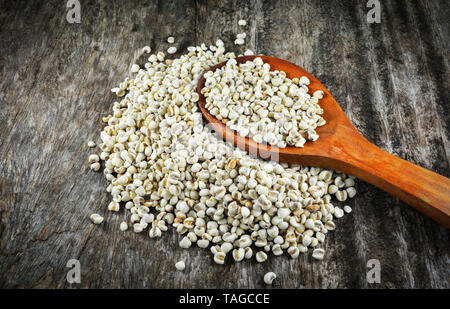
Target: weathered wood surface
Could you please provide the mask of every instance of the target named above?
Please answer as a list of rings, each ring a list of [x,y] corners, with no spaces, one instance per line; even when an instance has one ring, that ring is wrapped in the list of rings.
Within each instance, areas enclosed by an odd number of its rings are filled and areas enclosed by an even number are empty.
[[[219,37],[226,41],[227,48],[242,52],[248,47],[259,53],[283,58],[304,67],[325,84],[359,130],[373,143],[394,154],[449,177],[449,145],[450,103],[448,98],[450,26],[448,20],[450,5],[445,1],[381,1],[381,24],[368,24],[366,1],[309,1],[173,1],[81,1],[81,24],[69,24],[66,19],[65,1],[1,1],[0,9],[0,287],[30,287],[241,288],[263,287],[262,277],[266,271],[275,271],[278,276],[275,287],[290,288],[432,288],[450,288],[449,231],[387,194],[362,181],[358,183],[359,195],[349,203],[354,209],[353,213],[337,221],[337,228],[326,241],[326,258],[323,262],[313,261],[309,253],[294,261],[287,257],[270,258],[264,265],[249,261],[218,266],[213,263],[210,253],[198,248],[186,250],[178,247],[176,233],[168,232],[159,240],[150,240],[146,234],[119,231],[119,224],[126,216],[124,209],[118,214],[110,214],[106,209],[110,198],[103,175],[88,170],[86,140],[97,140],[102,126],[101,118],[110,112],[114,97],[109,90],[125,78],[138,49],[146,44],[156,50],[167,49],[166,37],[174,34],[179,49],[194,44],[214,42]],[[366,280],[366,264],[369,259],[378,259],[381,264],[381,284],[369,284]],[[68,284],[66,262],[77,258],[81,264],[81,284]],[[246,47],[233,46],[234,35],[242,30],[236,22],[242,18],[248,20]],[[106,224],[93,226],[87,217],[94,212],[105,214]],[[186,263],[186,271],[177,273],[173,264],[182,258]]]

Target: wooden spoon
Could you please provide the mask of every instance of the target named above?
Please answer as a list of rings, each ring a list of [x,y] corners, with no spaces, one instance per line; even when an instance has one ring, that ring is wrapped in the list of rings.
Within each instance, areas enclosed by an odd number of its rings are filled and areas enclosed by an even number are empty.
[[[307,76],[310,81],[310,94],[317,90],[321,90],[325,93],[323,99],[319,100],[319,104],[324,110],[323,117],[328,123],[316,129],[320,139],[314,142],[307,141],[303,148],[293,147],[280,148],[264,144],[260,144],[248,138],[242,137],[212,115],[205,107],[205,99],[201,92],[205,82],[204,76],[198,83],[199,107],[204,117],[214,130],[225,139],[238,147],[261,157],[287,162],[338,170],[362,179],[397,197],[450,229],[450,179],[399,158],[382,150],[365,139],[355,128],[329,92],[315,77],[303,69],[287,61],[273,57],[253,55],[235,58],[239,64],[260,56],[264,62],[270,64],[272,70],[277,70],[286,72],[288,78]],[[213,71],[226,64],[223,62],[209,69]]]

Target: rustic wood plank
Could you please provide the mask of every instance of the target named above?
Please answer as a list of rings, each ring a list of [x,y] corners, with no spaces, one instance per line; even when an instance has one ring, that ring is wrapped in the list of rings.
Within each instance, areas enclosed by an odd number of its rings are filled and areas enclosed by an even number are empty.
[[[392,153],[449,177],[450,146],[449,141],[450,105],[448,101],[449,59],[449,5],[444,1],[382,1],[381,24],[367,24],[365,15],[368,9],[363,1],[241,1],[147,1],[139,4],[132,2],[82,1],[81,24],[67,24],[64,1],[3,1],[0,6],[0,158],[0,287],[57,287],[238,288],[264,287],[261,276],[269,270],[278,273],[275,288],[339,288],[361,287],[450,288],[449,231],[397,200],[362,181],[358,183],[359,195],[349,203],[354,209],[353,213],[337,221],[337,228],[326,241],[326,259],[322,262],[312,261],[310,255],[302,255],[296,261],[285,257],[271,258],[263,265],[250,261],[222,266],[213,264],[209,252],[197,248],[186,250],[177,247],[178,237],[171,231],[156,241],[147,236],[120,232],[118,226],[127,215],[123,209],[119,214],[108,214],[106,207],[110,199],[103,176],[88,169],[86,140],[97,140],[102,127],[101,118],[110,112],[114,96],[108,91],[125,78],[139,48],[149,44],[153,50],[165,50],[169,45],[164,41],[170,34],[175,36],[179,50],[189,45],[203,42],[210,44],[220,37],[225,41],[226,47],[242,54],[247,47],[258,53],[279,57],[298,64],[308,70],[325,84],[359,130],[372,142]],[[82,267],[82,284],[68,284],[66,262],[73,258],[79,259]],[[366,280],[366,262],[373,258],[381,260],[381,284],[369,284]],[[105,214],[106,224],[93,226],[87,217],[93,212]],[[247,45],[238,47],[232,44],[236,34],[243,30],[247,33]],[[173,264],[181,259],[186,262],[186,271],[176,272]],[[237,21],[242,18],[248,21],[246,28],[238,26]]]

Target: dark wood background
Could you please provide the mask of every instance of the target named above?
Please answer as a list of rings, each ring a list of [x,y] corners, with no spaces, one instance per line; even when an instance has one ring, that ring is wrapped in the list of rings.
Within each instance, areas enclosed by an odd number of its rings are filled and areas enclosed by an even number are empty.
[[[102,174],[90,171],[87,159],[90,152],[86,145],[87,140],[98,140],[102,125],[101,118],[109,113],[115,96],[109,91],[125,78],[139,48],[149,44],[154,51],[167,49],[166,37],[174,34],[179,51],[190,45],[203,43],[210,44],[222,37],[228,48],[242,53],[246,48],[232,45],[235,35],[244,29],[247,34],[246,47],[258,53],[284,58],[307,69],[325,84],[359,130],[373,143],[394,154],[449,177],[449,127],[450,122],[449,79],[449,1],[381,1],[381,24],[366,23],[367,0],[352,1],[81,1],[81,24],[69,24],[66,20],[66,1],[0,1],[0,287],[57,288],[87,287],[168,288],[245,288],[264,287],[263,274],[272,270],[279,276],[274,286],[280,288],[450,288],[449,231],[398,200],[362,181],[358,182],[359,195],[348,203],[354,208],[353,213],[337,221],[337,229],[327,237],[325,261],[312,261],[310,253],[293,260],[285,256],[270,259],[264,264],[249,261],[221,266],[214,264],[210,253],[198,248],[186,250],[178,247],[178,236],[169,231],[159,240],[151,240],[146,233],[120,232],[119,223],[126,218],[125,210],[116,215],[106,211],[110,196],[105,190],[107,183]],[[366,280],[368,259],[378,259],[381,264],[381,284],[369,284]],[[68,284],[66,262],[77,258],[81,264],[81,284]],[[92,212],[104,214],[106,223],[96,227],[87,219]],[[186,271],[175,271],[174,263],[182,258],[186,263]],[[242,18],[249,22],[246,28],[239,27],[237,21]]]

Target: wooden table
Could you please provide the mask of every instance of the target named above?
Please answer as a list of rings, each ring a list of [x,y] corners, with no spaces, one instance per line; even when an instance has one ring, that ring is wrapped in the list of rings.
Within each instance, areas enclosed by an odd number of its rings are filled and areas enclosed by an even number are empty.
[[[146,233],[121,232],[118,224],[127,217],[125,210],[114,214],[107,211],[110,195],[105,190],[107,183],[102,174],[90,171],[87,158],[91,151],[85,146],[88,140],[99,140],[103,117],[111,112],[115,96],[109,91],[125,78],[140,47],[150,45],[153,51],[167,50],[166,37],[174,34],[179,49],[204,42],[210,44],[220,38],[226,42],[227,49],[242,53],[247,47],[258,53],[279,57],[298,64],[311,72],[325,84],[363,135],[387,151],[449,177],[449,132],[450,118],[449,85],[449,5],[447,1],[381,1],[381,23],[368,23],[366,1],[184,1],[94,1],[81,1],[81,23],[67,23],[65,1],[1,1],[0,9],[0,287],[203,288],[245,288],[264,287],[263,276],[269,270],[278,274],[274,288],[450,288],[449,231],[396,199],[362,181],[358,182],[358,196],[348,203],[355,211],[337,221],[337,228],[327,239],[325,261],[315,261],[306,253],[294,261],[286,256],[271,258],[264,264],[248,261],[221,266],[214,264],[210,253],[199,248],[181,249],[177,243],[179,238],[172,230],[157,240],[150,239]],[[381,283],[370,283],[366,281],[367,261],[378,258],[381,266]],[[78,259],[81,266],[81,283],[69,284],[66,279],[69,259]],[[95,227],[88,218],[92,212],[104,214],[106,223]],[[235,34],[244,31],[248,34],[245,46],[232,46]],[[175,271],[174,263],[179,260],[186,261],[186,271]],[[247,20],[248,25],[243,28],[237,25],[240,18]]]

